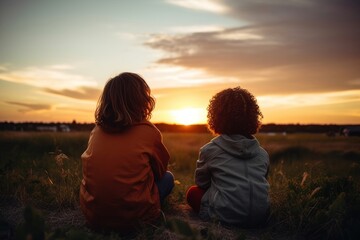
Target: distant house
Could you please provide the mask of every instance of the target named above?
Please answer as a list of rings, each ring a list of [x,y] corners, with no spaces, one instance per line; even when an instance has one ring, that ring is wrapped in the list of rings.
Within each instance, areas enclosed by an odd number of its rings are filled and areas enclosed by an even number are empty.
[[[57,132],[57,127],[55,126],[37,126],[36,129],[37,131],[44,132]]]
[[[70,127],[68,125],[62,124],[59,126],[59,130],[62,132],[70,132]]]
[[[350,127],[346,127],[342,130],[342,134],[345,136],[360,136],[360,126],[348,126]]]
[[[70,132],[70,128],[69,126],[64,124],[59,124],[61,125],[45,125],[37,126],[36,129],[37,131],[44,132]]]

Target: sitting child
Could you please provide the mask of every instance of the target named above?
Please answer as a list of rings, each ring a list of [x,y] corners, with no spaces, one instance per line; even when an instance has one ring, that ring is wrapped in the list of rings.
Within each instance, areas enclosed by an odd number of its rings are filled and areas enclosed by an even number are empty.
[[[87,149],[82,155],[83,178],[80,188],[80,202],[81,208],[90,227],[97,229],[109,229],[130,232],[143,224],[152,223],[159,218],[161,211],[161,204],[166,196],[170,193],[174,185],[174,177],[167,169],[169,158],[169,154],[162,141],[162,136],[158,129],[149,121],[155,102],[150,93],[150,89],[145,81],[137,74],[125,72],[109,80],[105,86],[95,113],[96,125],[91,133]]]
[[[224,90],[216,94],[210,101],[208,109],[208,126],[211,131],[219,135],[201,148],[195,174],[195,181],[196,185],[189,188],[186,195],[187,201],[192,208],[202,219],[219,221],[226,225],[244,227],[254,227],[264,224],[267,220],[269,213],[269,184],[267,180],[269,165],[269,157],[266,151],[261,147],[253,134],[257,133],[262,115],[255,97],[245,89],[238,87]]]

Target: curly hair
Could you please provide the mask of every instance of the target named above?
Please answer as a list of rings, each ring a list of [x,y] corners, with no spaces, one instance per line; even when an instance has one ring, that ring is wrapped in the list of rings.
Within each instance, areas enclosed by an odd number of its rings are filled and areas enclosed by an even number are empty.
[[[256,133],[261,126],[261,122],[260,120],[263,116],[258,105],[255,97],[247,90],[240,87],[226,89],[214,95],[210,101],[208,108],[207,107],[208,112],[207,116],[208,120],[208,126],[209,130],[216,134],[240,134],[245,136],[249,136]]]
[[[124,130],[134,124],[151,118],[151,113],[155,106],[155,100],[151,95],[150,88],[143,78],[137,74],[128,72],[124,72],[115,77],[110,79],[106,84],[102,93],[99,99],[95,113],[95,118],[96,124],[100,126],[104,130],[110,132],[116,132]]]

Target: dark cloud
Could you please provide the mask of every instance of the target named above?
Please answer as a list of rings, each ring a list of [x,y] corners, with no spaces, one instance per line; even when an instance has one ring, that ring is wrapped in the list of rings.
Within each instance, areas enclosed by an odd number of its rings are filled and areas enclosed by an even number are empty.
[[[94,100],[98,99],[99,95],[101,94],[101,90],[96,88],[86,87],[82,87],[75,90],[69,89],[58,90],[47,88],[44,89],[44,91],[50,93],[68,97],[76,99],[87,100]]]
[[[18,106],[26,108],[18,110],[21,112],[25,112],[41,110],[47,110],[51,109],[51,105],[41,104],[34,104],[19,102],[8,101],[5,103]]]
[[[190,68],[198,68],[203,69],[215,75],[239,78],[245,86],[260,89],[257,91],[275,93],[308,92],[315,92],[354,89],[353,81],[360,78],[360,29],[358,25],[360,21],[360,2],[348,0],[321,0],[315,1],[281,0],[267,1],[247,0],[243,1],[231,0],[225,0],[230,10],[228,14],[246,22],[246,25],[217,32],[196,33],[185,35],[172,36],[154,35],[152,41],[145,43],[146,45],[169,53],[168,57],[159,59],[158,63],[179,65]]]

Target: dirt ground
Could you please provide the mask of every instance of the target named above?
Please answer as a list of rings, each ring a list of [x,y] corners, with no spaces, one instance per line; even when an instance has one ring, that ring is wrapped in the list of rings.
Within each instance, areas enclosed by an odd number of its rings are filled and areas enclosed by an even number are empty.
[[[232,239],[246,239],[250,240],[261,239],[288,239],[289,236],[274,235],[269,233],[268,229],[232,229],[226,228],[220,225],[207,223],[200,220],[197,215],[192,212],[191,208],[187,205],[180,205],[170,213],[166,214],[165,221],[180,220],[188,223],[195,234],[196,239],[208,238],[215,239],[229,240]],[[23,221],[23,211],[25,206],[22,205],[11,197],[0,197],[0,224],[2,225],[0,228],[0,239],[13,239],[16,226]],[[55,211],[40,209],[44,217],[48,231],[53,231],[59,228],[72,227],[77,228],[86,229],[84,216],[79,208],[72,209],[68,208]],[[166,239],[174,240],[181,239],[190,239],[185,236],[164,228],[159,235],[154,236],[154,238],[159,240]],[[140,236],[134,236],[130,239],[145,239]],[[290,237],[294,239],[294,235]]]

